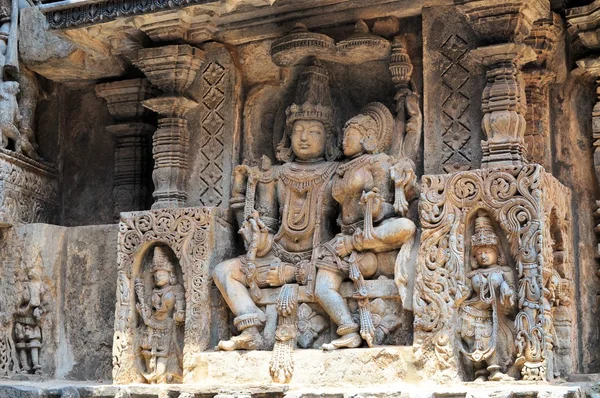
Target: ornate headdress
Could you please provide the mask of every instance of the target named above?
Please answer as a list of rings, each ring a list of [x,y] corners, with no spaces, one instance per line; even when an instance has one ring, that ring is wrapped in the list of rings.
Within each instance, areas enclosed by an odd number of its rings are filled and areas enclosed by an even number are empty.
[[[300,76],[296,92],[294,103],[286,109],[286,123],[289,127],[297,120],[318,120],[322,122],[327,126],[333,125],[333,111],[329,81],[329,74],[327,70],[319,65],[316,61],[310,66],[306,67]]]
[[[160,270],[171,272],[173,272],[173,266],[170,251],[168,247],[164,246],[156,246],[154,249],[154,255],[153,259],[151,272],[154,273]]]
[[[344,129],[353,124],[361,126],[365,130],[366,134],[363,138],[362,142],[363,146],[367,152],[372,153],[386,152],[391,144],[394,119],[391,113],[387,107],[381,103],[377,102],[372,102],[363,107],[359,114],[353,117],[346,122]]]
[[[498,248],[499,240],[495,232],[490,219],[484,212],[479,212],[475,221],[474,233],[471,238],[472,248],[483,247],[494,247]]]
[[[289,136],[293,123],[298,120],[316,120],[323,123],[328,133],[333,133],[335,115],[331,96],[329,72],[324,68],[315,60],[312,65],[306,67],[300,76],[297,85],[295,98],[293,104],[286,109],[286,131],[278,147],[278,160],[287,161],[291,159],[291,150],[289,147]],[[330,134],[331,142],[328,142],[328,158],[333,159],[339,155],[339,149],[337,147],[337,138],[334,134]],[[337,148],[338,153],[333,153]]]

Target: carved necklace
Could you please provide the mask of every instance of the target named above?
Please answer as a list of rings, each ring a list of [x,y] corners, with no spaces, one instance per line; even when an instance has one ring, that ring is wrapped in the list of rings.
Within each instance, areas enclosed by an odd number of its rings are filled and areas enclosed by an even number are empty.
[[[352,160],[351,160],[346,163],[341,165],[337,170],[337,174],[341,177],[343,177],[346,172],[351,169],[357,168],[361,166],[369,160],[371,155],[369,154],[364,154]]]
[[[335,163],[327,163],[324,165],[320,164],[316,166],[302,167],[302,168],[292,165],[282,171],[280,178],[285,185],[300,193],[302,193],[323,182],[328,179],[337,166]]]

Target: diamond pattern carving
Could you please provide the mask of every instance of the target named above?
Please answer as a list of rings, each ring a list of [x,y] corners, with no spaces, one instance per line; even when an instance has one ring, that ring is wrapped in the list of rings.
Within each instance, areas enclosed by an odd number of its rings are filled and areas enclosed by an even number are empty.
[[[465,120],[465,113],[470,105],[470,98],[463,88],[470,78],[470,71],[462,62],[469,50],[468,43],[457,35],[451,35],[440,48],[440,52],[443,57],[444,71],[441,76],[443,98],[442,111],[444,130],[442,134],[443,146],[443,168],[447,173],[470,169],[472,159],[467,145],[471,139],[471,132],[469,124]]]
[[[210,62],[201,74],[205,88],[202,100],[202,119],[201,172],[199,184],[202,188],[200,199],[203,206],[220,206],[223,201],[223,175],[222,156],[225,149],[222,134],[225,123],[225,118],[222,110],[225,99],[223,84],[226,69],[217,62]]]

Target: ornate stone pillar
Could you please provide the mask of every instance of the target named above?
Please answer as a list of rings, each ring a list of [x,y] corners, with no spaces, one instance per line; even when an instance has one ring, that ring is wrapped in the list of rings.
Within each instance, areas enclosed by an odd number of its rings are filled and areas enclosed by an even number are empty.
[[[155,187],[153,209],[185,206],[188,198],[187,191],[185,185],[188,168],[188,152],[189,134],[186,116],[189,111],[197,106],[197,102],[185,96],[186,91],[195,79],[197,73],[204,61],[204,51],[188,45],[169,45],[155,48],[140,49],[132,62],[143,71],[149,81],[163,92],[161,96],[143,101],[143,105],[159,114],[158,128],[153,137],[153,155],[155,163],[152,179]]]
[[[487,136],[487,140],[482,142],[482,167],[489,168],[523,164],[525,160],[525,152],[524,135],[526,127],[525,117],[527,108],[523,79],[520,72],[520,68],[523,64],[535,60],[535,54],[532,49],[522,44],[509,43],[497,45],[482,47],[472,51],[472,56],[486,67],[487,83],[482,96],[482,104],[483,116],[482,127]]]
[[[129,211],[144,210],[147,205],[148,183],[148,169],[150,165],[148,139],[156,127],[143,121],[147,117],[149,112],[143,107],[142,102],[156,94],[157,90],[152,87],[145,78],[127,80],[100,84],[96,86],[96,94],[107,101],[109,111],[118,123],[107,127],[107,131],[115,136],[116,141],[115,154],[113,196],[115,202],[114,207],[114,216],[117,220],[121,211]]]
[[[525,141],[529,161],[543,165],[547,171],[552,171],[550,115],[550,85],[555,82],[558,71],[555,59],[557,44],[564,36],[561,18],[558,14],[552,13],[550,18],[543,18],[535,22],[530,34],[523,42],[528,45],[536,52],[537,60],[529,67],[523,71],[527,106]]]
[[[589,84],[595,84],[597,97],[591,116],[591,122],[594,151],[594,166],[597,183],[600,183],[600,0],[595,0],[591,4],[566,10],[566,17],[568,25],[568,30],[573,40],[573,52],[577,52],[584,49],[587,57],[577,61],[578,68],[588,77]],[[600,220],[600,201],[596,201],[597,209],[594,215],[596,221]],[[596,229],[596,237],[600,243],[600,228],[597,224]],[[598,244],[597,251],[598,256],[600,256],[600,244]]]
[[[482,95],[483,129],[487,136],[487,140],[482,142],[482,167],[489,168],[523,164],[525,160],[525,152],[524,135],[526,127],[525,119],[527,107],[523,81],[520,69],[526,63],[536,60],[536,55],[532,48],[522,43],[529,35],[535,21],[550,15],[550,6],[548,0],[511,0],[500,3],[488,0],[456,0],[459,10],[467,16],[475,32],[484,45],[471,52],[472,56],[487,68],[487,83]]]

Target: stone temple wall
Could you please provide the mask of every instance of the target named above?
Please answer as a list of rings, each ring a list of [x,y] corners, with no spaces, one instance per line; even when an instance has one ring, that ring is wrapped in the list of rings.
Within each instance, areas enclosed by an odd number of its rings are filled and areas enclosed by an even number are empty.
[[[0,362],[0,396],[101,397],[159,397],[334,396],[558,396],[597,396],[599,331],[600,104],[598,100],[600,0],[427,0],[317,1],[241,0],[41,2],[37,5],[15,0],[0,10],[0,96]]]

